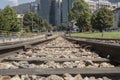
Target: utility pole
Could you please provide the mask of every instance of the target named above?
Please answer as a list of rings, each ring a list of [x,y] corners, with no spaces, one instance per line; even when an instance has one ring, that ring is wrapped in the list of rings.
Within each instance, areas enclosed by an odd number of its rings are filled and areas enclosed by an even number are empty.
[[[68,22],[69,30],[69,36],[71,36],[71,29],[70,22]],[[70,11],[70,1],[68,0],[68,14]]]
[[[32,18],[32,33],[33,31],[33,16]]]

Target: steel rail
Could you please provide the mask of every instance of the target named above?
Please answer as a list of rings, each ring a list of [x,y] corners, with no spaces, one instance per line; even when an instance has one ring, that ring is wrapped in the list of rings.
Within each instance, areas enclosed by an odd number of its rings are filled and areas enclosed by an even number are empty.
[[[77,38],[67,37],[63,37],[70,41],[77,41],[75,42],[81,45],[82,45],[82,44],[91,46],[92,49],[100,53],[98,54],[106,58],[107,57],[109,56],[109,60],[110,59],[113,61],[120,63],[120,45],[116,44],[110,44],[99,42],[92,41],[88,40],[83,40],[82,38],[82,40]]]
[[[45,48],[82,48],[80,47],[75,47],[63,46],[48,46]]]
[[[59,36],[56,36],[52,37],[47,38],[49,39],[41,38],[36,39],[23,42],[19,43],[12,44],[8,45],[0,46],[0,54],[8,53],[16,50],[23,49],[24,46],[27,45],[36,45],[40,43],[52,40],[58,37]]]
[[[28,69],[11,69],[7,70],[9,69],[4,69],[0,70],[0,75],[17,75],[15,74],[20,75],[24,75],[28,74],[29,75],[34,75],[32,74],[37,75],[56,75],[54,74],[59,75],[63,75],[65,73],[75,74],[90,75],[112,75],[110,76],[115,75],[117,76],[120,75],[120,67],[115,67],[117,68],[75,68],[71,69],[73,68],[68,68],[54,69],[49,68],[47,69],[40,69],[36,68]]]
[[[79,38],[85,39],[89,39],[102,40],[109,40],[120,41],[119,37],[118,39],[116,38],[117,39],[109,38],[95,38],[89,37],[85,37],[73,36],[66,36],[66,37]]]
[[[52,61],[59,62],[63,62],[67,61],[65,62],[74,61],[78,61],[83,60],[81,61],[86,61],[90,60],[94,62],[110,62],[110,60],[103,58],[97,58],[93,59],[89,58],[11,58],[13,57],[4,59],[4,61],[25,61],[32,62],[30,61],[41,62]]]

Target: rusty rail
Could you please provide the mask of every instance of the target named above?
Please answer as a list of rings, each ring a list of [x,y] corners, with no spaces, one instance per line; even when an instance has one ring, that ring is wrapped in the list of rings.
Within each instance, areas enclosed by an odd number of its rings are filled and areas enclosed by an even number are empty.
[[[110,59],[113,61],[120,63],[120,45],[114,44],[110,44],[99,42],[92,41],[86,40],[82,40],[77,38],[69,37],[65,37],[67,40],[72,41],[77,41],[75,42],[81,45],[84,44],[84,45],[88,45],[92,47],[92,49],[100,53],[98,54],[106,58],[107,57],[109,56],[109,60]]]

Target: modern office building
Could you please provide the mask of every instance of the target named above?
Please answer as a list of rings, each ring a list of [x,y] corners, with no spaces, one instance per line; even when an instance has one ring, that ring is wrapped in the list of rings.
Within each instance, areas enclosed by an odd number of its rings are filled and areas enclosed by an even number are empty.
[[[55,8],[56,10],[55,5],[56,7],[56,1],[55,0],[51,0],[50,6],[49,19],[49,23],[53,25],[54,27],[56,24],[56,19],[55,16],[56,18],[56,13]]]
[[[58,30],[58,28],[61,24],[61,0],[54,0],[56,1],[55,8],[55,24],[56,22],[55,26],[57,27]]]
[[[50,6],[50,0],[36,0],[33,6],[31,7],[35,7],[32,9],[39,15],[47,21],[49,22],[49,18]]]
[[[61,8],[62,14],[61,13],[62,17],[61,15],[62,18],[62,23],[68,24],[69,26],[68,15],[69,11],[71,10],[73,6],[73,1],[75,0],[62,0],[62,8],[61,6],[62,10]]]
[[[48,23],[53,25],[54,27],[55,25],[57,29],[60,25],[61,23],[61,0],[36,0],[31,6],[31,11],[32,11],[38,14],[39,15],[48,22]]]

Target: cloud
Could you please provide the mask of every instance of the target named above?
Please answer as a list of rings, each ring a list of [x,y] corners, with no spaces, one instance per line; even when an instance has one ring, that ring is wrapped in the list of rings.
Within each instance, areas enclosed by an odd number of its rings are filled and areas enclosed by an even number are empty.
[[[13,3],[14,5],[18,5],[18,0],[7,0]]]

